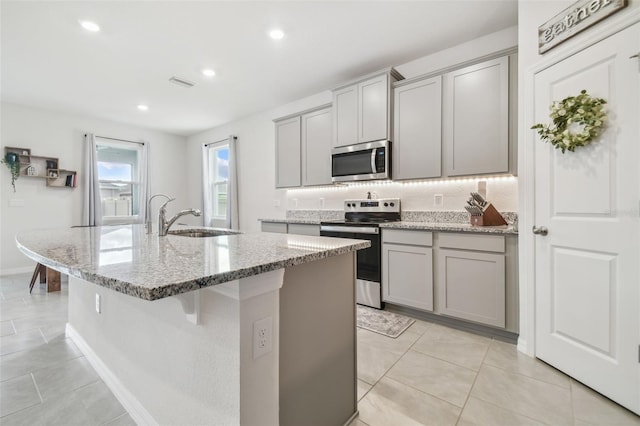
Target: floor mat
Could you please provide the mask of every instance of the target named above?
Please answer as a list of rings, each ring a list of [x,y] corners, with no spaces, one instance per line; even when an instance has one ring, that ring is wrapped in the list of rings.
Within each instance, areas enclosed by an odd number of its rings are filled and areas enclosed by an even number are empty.
[[[364,329],[384,335],[389,337],[396,338],[402,334],[407,328],[415,322],[415,320],[401,315],[382,310],[357,305],[357,326]]]

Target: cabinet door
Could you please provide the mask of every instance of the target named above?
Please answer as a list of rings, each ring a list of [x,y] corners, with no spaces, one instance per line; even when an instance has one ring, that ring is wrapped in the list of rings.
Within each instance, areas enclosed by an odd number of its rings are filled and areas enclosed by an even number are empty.
[[[441,76],[419,81],[405,86],[397,87],[394,91],[394,125],[393,154],[393,179],[404,179],[431,178],[441,176],[441,119],[442,97]]]
[[[302,184],[306,186],[315,185],[324,185],[331,184],[331,157],[332,139],[331,135],[332,131],[331,108],[327,108],[309,113],[302,116],[302,146],[303,152],[302,175]]]
[[[445,95],[443,99],[444,121],[444,141],[446,149],[446,174],[451,176],[508,172],[509,168],[508,160],[509,156],[509,87],[508,56],[454,71],[445,75]]]
[[[334,124],[333,129],[334,133],[333,142],[333,146],[343,146],[357,143],[358,139],[358,85],[352,85],[333,92],[333,110]]]
[[[390,244],[383,244],[383,257],[382,261],[383,273],[382,283],[383,289],[383,300],[429,311],[433,311],[433,286],[432,249],[428,247]]]
[[[276,135],[276,188],[301,186],[301,170],[300,166],[301,160],[301,149],[300,116],[275,123]]]
[[[438,294],[438,302],[440,314],[451,316],[503,328],[505,327],[505,254],[496,254],[457,250],[440,249],[438,256],[438,274],[436,286]]]
[[[314,236],[320,236],[320,225],[310,224],[299,224],[289,223],[288,226],[288,233],[291,234],[305,235]]]
[[[287,233],[287,223],[281,222],[262,222],[261,225],[261,232],[283,233]]]
[[[388,75],[386,74],[364,81],[358,84],[358,142],[360,143],[388,139],[389,109],[389,90]]]

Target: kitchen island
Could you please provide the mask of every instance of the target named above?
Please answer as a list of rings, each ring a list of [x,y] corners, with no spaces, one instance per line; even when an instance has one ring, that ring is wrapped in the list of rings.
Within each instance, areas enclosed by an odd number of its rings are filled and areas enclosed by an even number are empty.
[[[88,359],[138,424],[344,425],[357,413],[354,275],[354,253],[370,244],[364,241],[259,233],[199,238],[171,235],[146,234],[143,225],[26,231],[15,236],[20,251],[46,266],[69,275],[69,320],[66,332]]]

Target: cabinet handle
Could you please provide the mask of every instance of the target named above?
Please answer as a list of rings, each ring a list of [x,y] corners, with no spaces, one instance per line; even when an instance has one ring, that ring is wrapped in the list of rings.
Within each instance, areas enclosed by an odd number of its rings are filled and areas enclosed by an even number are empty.
[[[539,227],[533,226],[532,229],[533,234],[545,236],[548,234],[548,228],[544,227]]]

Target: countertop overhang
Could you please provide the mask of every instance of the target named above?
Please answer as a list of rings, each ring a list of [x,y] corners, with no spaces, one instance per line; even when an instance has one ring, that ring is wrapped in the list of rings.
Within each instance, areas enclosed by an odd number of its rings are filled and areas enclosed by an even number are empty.
[[[144,225],[123,225],[119,226],[85,227],[56,229],[38,229],[20,232],[16,236],[16,244],[25,255],[48,267],[122,293],[146,300],[155,300],[283,268],[343,254],[370,247],[370,241],[269,233],[246,233],[213,237],[196,238],[173,235],[159,237],[157,233],[146,234]]]

